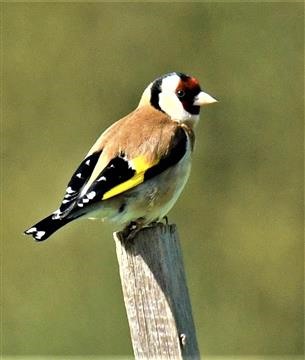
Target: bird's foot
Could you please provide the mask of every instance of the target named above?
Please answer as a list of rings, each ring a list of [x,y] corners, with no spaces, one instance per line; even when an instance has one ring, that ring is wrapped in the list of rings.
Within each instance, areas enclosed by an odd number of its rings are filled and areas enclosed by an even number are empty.
[[[144,227],[149,228],[156,226],[158,224],[168,225],[169,224],[167,215],[166,217],[165,215],[161,220],[157,221],[157,220],[150,223],[149,224],[145,223],[145,218],[140,218],[134,221],[131,221],[121,232],[124,238],[127,242],[133,242],[135,237],[140,230]]]
[[[135,237],[139,231],[143,228],[144,224],[144,219],[142,218],[140,218],[135,221],[130,222],[122,231],[122,234],[124,238],[127,242],[133,242]]]

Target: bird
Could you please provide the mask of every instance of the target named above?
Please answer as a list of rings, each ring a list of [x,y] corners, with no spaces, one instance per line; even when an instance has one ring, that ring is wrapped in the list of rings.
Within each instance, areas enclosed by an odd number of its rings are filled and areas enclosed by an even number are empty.
[[[139,230],[164,219],[179,197],[189,177],[191,166],[191,161],[195,138],[195,128],[199,120],[201,107],[218,101],[202,90],[196,78],[181,72],[171,72],[157,78],[146,87],[135,110],[114,123],[102,133],[75,171],[67,185],[62,201],[58,209],[44,219],[27,229],[24,233],[31,236],[38,241],[45,240],[60,228],[74,220],[82,218],[107,220],[119,225],[128,239],[133,239]]]

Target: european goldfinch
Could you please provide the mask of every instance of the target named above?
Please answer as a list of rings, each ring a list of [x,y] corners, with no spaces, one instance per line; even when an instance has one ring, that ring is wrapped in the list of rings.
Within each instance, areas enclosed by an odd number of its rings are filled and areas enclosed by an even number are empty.
[[[191,155],[195,141],[194,128],[199,119],[200,106],[217,102],[214,98],[201,90],[199,83],[194,77],[177,72],[173,72],[159,77],[146,88],[136,109],[109,127],[98,139],[72,176],[60,207],[54,212],[24,232],[39,241],[43,241],[60,228],[73,220],[80,218],[106,219],[122,225],[129,235],[134,234],[141,228],[164,218],[177,200],[186,183],[189,176],[191,164]]]

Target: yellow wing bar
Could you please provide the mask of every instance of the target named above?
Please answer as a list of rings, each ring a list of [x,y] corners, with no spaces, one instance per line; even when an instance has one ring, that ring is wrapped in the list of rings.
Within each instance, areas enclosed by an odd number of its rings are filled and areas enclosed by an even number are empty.
[[[140,184],[144,181],[144,175],[147,170],[158,163],[158,159],[157,161],[151,163],[146,160],[144,156],[139,156],[134,159],[129,161],[129,162],[131,166],[135,171],[135,172],[134,176],[130,179],[118,185],[117,185],[103,195],[102,200],[105,200],[115,196],[128,190]]]

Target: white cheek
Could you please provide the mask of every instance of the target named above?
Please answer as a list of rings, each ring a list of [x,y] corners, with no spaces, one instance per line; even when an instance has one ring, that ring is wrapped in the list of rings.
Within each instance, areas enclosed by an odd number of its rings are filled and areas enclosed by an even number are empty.
[[[169,94],[160,92],[159,97],[159,104],[162,110],[168,114],[173,120],[179,121],[183,121],[191,119],[192,115],[185,110],[182,104],[177,97],[173,93]]]

